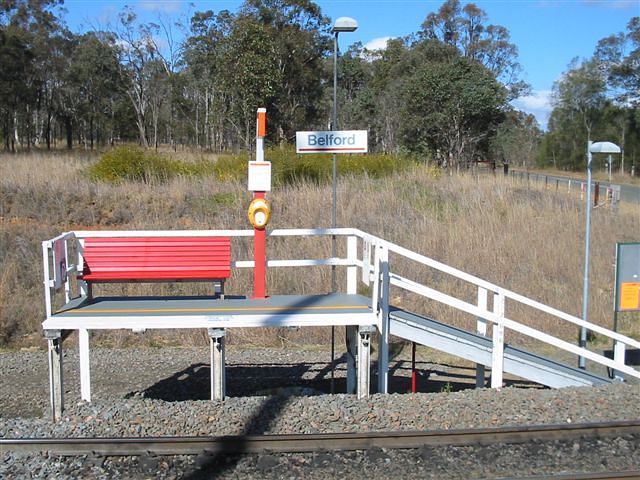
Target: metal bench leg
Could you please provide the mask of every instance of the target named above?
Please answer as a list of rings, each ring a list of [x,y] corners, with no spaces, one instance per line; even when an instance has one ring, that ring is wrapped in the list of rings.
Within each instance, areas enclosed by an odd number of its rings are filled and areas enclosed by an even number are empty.
[[[370,347],[371,335],[375,330],[375,326],[364,326],[359,328],[358,337],[357,376],[357,398],[360,399],[369,397],[370,387]]]
[[[217,298],[223,299],[225,298],[225,294],[224,287],[225,283],[224,279],[220,279],[222,280],[217,280],[213,282],[214,294]]]
[[[225,382],[225,337],[226,333],[224,329],[210,328],[208,334],[210,338],[211,374],[211,400],[224,400],[226,387]]]
[[[62,334],[61,330],[45,330],[44,333],[48,343],[49,378],[50,398],[50,402],[53,422],[58,422],[61,418],[64,407],[63,388],[63,375]]]

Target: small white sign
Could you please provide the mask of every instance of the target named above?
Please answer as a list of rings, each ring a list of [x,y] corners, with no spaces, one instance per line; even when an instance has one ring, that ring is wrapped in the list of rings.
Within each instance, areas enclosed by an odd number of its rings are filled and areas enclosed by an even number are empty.
[[[251,191],[265,192],[271,190],[271,162],[265,161],[261,162],[257,161],[250,161],[248,169],[248,190]]]
[[[296,153],[368,153],[368,132],[365,130],[350,130],[348,131],[308,131],[296,132]]]

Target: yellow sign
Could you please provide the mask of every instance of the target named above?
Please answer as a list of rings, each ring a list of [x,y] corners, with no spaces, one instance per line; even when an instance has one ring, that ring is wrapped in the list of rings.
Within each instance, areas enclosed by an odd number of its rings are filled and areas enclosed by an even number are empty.
[[[620,310],[640,310],[640,283],[622,283],[620,293],[620,304],[619,306]]]

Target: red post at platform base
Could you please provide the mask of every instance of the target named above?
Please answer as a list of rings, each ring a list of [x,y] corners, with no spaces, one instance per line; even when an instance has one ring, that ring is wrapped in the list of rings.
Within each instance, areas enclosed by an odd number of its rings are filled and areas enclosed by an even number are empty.
[[[254,260],[255,264],[254,269],[254,281],[253,298],[258,299],[262,299],[266,298],[266,231],[263,227],[262,229],[254,228]],[[265,192],[254,192],[254,199],[259,198],[265,199]]]

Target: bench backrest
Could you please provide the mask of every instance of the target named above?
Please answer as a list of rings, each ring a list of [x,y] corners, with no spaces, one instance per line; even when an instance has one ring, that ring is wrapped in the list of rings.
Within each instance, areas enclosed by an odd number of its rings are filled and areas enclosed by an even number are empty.
[[[91,282],[126,281],[191,281],[229,278],[231,273],[231,242],[229,237],[121,237],[117,238],[85,238],[83,250],[83,272],[80,279]]]

